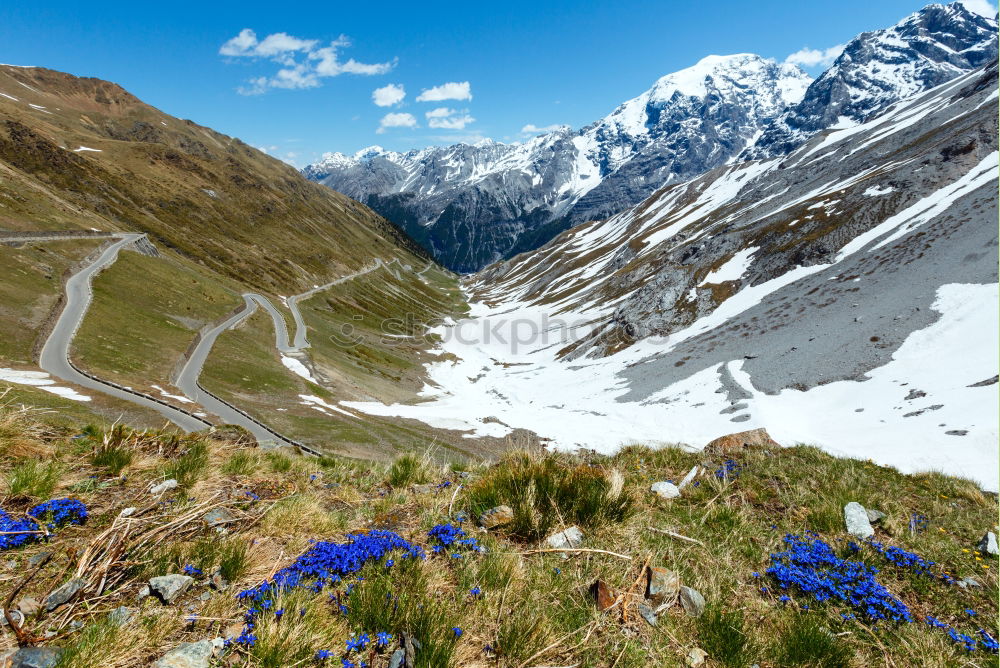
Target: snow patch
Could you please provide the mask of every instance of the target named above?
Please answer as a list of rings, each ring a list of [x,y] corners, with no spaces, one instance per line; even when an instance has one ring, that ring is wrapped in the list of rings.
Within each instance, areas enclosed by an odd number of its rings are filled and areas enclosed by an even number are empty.
[[[313,383],[320,384],[312,375],[307,367],[299,360],[289,356],[282,354],[281,359],[282,364],[288,369],[297,375]]]

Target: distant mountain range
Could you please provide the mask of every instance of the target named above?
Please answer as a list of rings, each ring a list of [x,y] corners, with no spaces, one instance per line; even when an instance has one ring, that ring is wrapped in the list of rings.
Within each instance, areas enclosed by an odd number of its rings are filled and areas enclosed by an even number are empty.
[[[620,105],[606,117],[577,131],[565,128],[514,145],[488,141],[397,153],[374,146],[349,156],[334,152],[302,171],[307,177],[363,202],[403,228],[442,263],[459,272],[475,271],[490,263],[539,246],[566,229],[587,220],[604,219],[641,202],[663,185],[691,178],[733,160],[755,159],[786,154],[820,131],[860,122],[895,102],[997,59],[997,21],[971,12],[958,2],[947,5],[930,5],[888,29],[864,33],[851,41],[831,68],[814,81],[796,67],[750,54],[706,57],[692,67],[662,77],[648,91]]]

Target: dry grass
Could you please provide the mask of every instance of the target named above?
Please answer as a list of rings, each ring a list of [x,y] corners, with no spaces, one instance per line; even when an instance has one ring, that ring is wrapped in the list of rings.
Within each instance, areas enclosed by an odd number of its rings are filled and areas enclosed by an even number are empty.
[[[981,625],[996,632],[996,560],[977,559],[973,544],[996,520],[996,500],[969,482],[936,474],[907,476],[861,461],[834,459],[811,447],[739,454],[740,476],[720,481],[709,468],[679,499],[664,502],[647,492],[652,481],[680,478],[706,456],[681,449],[630,447],[611,458],[512,454],[496,463],[464,466],[473,476],[465,480],[431,457],[416,457],[418,469],[434,491],[418,494],[399,484],[399,471],[414,463],[387,465],[341,459],[267,456],[239,440],[174,437],[151,431],[85,431],[82,439],[54,437],[17,408],[0,409],[0,424],[26,424],[25,431],[11,434],[29,454],[45,447],[70,471],[57,481],[53,497],[75,496],[86,502],[92,515],[86,526],[60,529],[49,542],[3,553],[18,566],[0,573],[4,590],[19,582],[29,557],[45,549],[55,555],[21,594],[40,598],[75,572],[89,581],[79,600],[29,620],[25,628],[38,636],[48,630],[67,634],[49,642],[69,649],[62,666],[147,666],[177,643],[238,634],[243,608],[234,593],[268,579],[317,540],[341,541],[347,532],[386,527],[429,550],[427,530],[461,511],[472,515],[488,500],[521,501],[533,516],[531,537],[513,527],[491,534],[463,525],[487,550],[453,558],[446,552],[401,568],[372,563],[362,569],[346,617],[337,613],[328,596],[351,582],[315,595],[301,589],[281,594],[280,607],[306,613],[262,620],[255,648],[231,649],[232,666],[311,666],[316,649],[330,649],[338,659],[350,634],[404,631],[415,635],[423,645],[418,666],[645,666],[655,662],[678,665],[696,645],[709,652],[709,666],[822,666],[987,665],[995,659],[981,652],[964,658],[944,633],[920,623],[878,629],[843,619],[834,605],[807,611],[783,603],[751,573],[764,571],[783,534],[815,529],[834,544],[843,537],[842,504],[851,499],[887,512],[878,539],[921,554],[957,576],[975,575],[984,587],[958,589],[881,564],[880,580],[920,618],[929,613],[967,633]],[[655,629],[638,616],[645,562],[673,569],[708,600],[708,611],[701,619],[688,618],[677,605],[663,612]],[[146,577],[180,570],[187,564],[206,571],[175,607],[135,598]],[[575,522],[584,527],[586,552],[570,555],[531,552],[545,522],[552,531]],[[189,489],[152,499],[147,488],[196,448],[205,450]],[[132,451],[132,461],[120,476],[93,461],[94,451],[107,444]],[[587,589],[599,577],[622,597],[613,611],[599,614]],[[200,520],[206,509],[224,506],[234,517],[221,534]],[[122,629],[109,624],[108,613],[121,604],[133,608],[136,618]],[[219,593],[203,584],[207,573],[221,568],[232,585]],[[910,533],[908,521],[913,512],[928,516],[928,530]],[[7,455],[0,460],[0,474],[7,476],[26,459]],[[388,651],[363,657],[374,668],[387,666]],[[30,501],[7,499],[3,510],[20,513]],[[13,646],[13,635],[0,631],[0,649]],[[607,512],[628,497],[628,513]],[[398,608],[384,604],[386,594],[406,603]],[[131,520],[118,517],[125,507],[138,508]],[[979,612],[973,621],[962,610]],[[70,632],[73,620],[85,626]]]

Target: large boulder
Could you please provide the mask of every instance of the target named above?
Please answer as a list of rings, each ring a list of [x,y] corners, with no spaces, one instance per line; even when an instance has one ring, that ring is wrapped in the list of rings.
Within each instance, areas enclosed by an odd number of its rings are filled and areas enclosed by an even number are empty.
[[[773,440],[764,428],[750,430],[726,435],[715,439],[705,446],[704,451],[712,456],[730,456],[748,448],[763,448],[780,447],[780,444]]]

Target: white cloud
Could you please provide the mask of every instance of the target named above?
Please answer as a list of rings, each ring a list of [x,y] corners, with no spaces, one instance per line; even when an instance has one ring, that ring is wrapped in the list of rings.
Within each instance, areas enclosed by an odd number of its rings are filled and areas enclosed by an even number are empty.
[[[961,0],[961,1],[965,8],[972,12],[990,18],[997,16],[997,6],[985,0]]]
[[[846,44],[840,44],[826,49],[813,49],[805,47],[791,54],[785,59],[785,63],[808,67],[822,66],[829,67],[844,50]]]
[[[419,102],[431,101],[457,100],[471,100],[472,98],[470,82],[466,81],[464,82],[450,82],[424,90],[421,93],[415,100]]]
[[[539,134],[551,132],[568,127],[568,126],[561,124],[553,124],[545,126],[537,126],[533,124],[527,124],[520,129],[521,134]]]
[[[372,93],[372,99],[374,104],[380,107],[388,107],[402,102],[406,95],[403,85],[399,84],[389,84],[385,86],[375,89]]]
[[[245,28],[239,34],[225,42],[219,49],[220,55],[237,58],[265,59],[282,66],[273,76],[261,76],[248,80],[248,85],[238,88],[239,93],[248,95],[261,94],[272,88],[293,89],[313,88],[321,85],[321,79],[342,74],[373,75],[386,73],[394,67],[396,61],[371,64],[361,63],[353,59],[341,63],[338,56],[338,50],[351,46],[350,42],[344,35],[322,47],[318,47],[320,40],[299,38],[283,32],[271,34],[259,41],[253,29]]]
[[[379,127],[376,131],[377,134],[383,134],[387,128],[403,127],[408,128],[413,128],[418,127],[417,119],[412,114],[406,113],[388,113],[381,119]]]
[[[458,111],[447,107],[441,107],[429,111],[425,113],[429,127],[441,129],[460,130],[464,129],[467,125],[472,123],[476,120],[469,114],[467,110]]]

